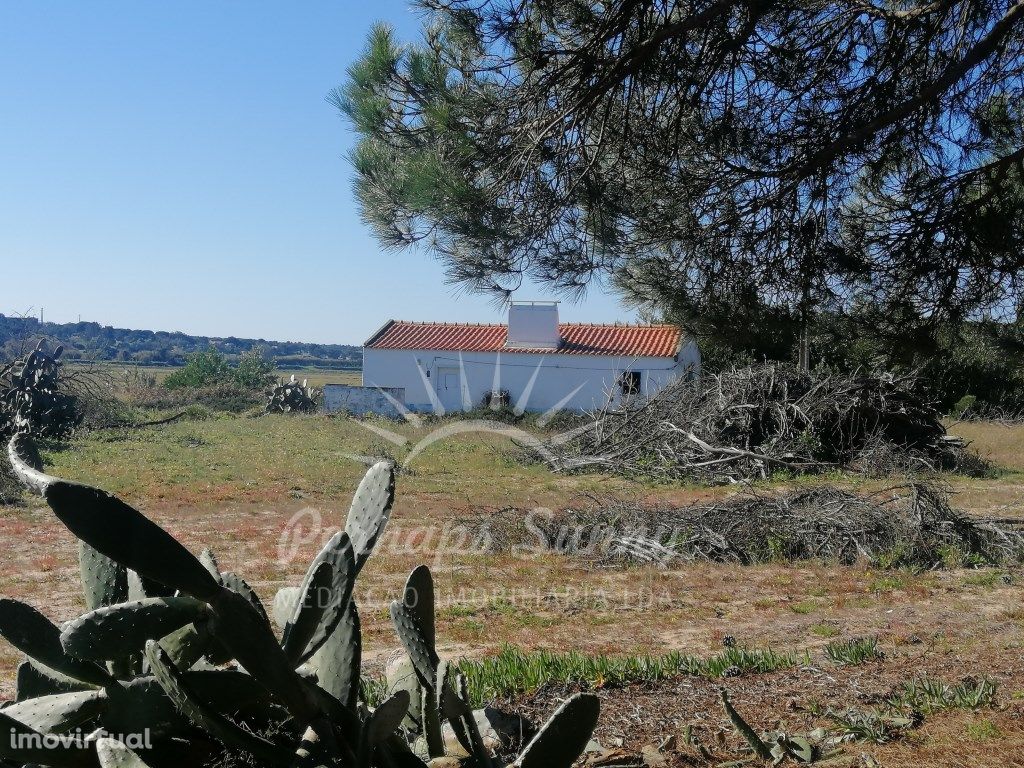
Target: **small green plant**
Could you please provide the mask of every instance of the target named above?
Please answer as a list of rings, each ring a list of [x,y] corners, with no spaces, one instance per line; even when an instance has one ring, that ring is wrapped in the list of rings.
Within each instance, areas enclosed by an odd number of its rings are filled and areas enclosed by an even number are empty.
[[[879,649],[877,638],[873,637],[829,642],[824,650],[826,656],[835,663],[849,665],[857,665],[872,661],[883,659],[885,654]]]
[[[206,421],[214,417],[213,412],[205,406],[197,403],[189,404],[181,413],[183,418],[187,421]]]
[[[768,762],[772,765],[778,765],[788,760],[802,764],[825,764],[840,756],[843,752],[834,748],[836,743],[821,729],[806,735],[791,734],[781,731],[760,734],[752,728],[733,706],[725,687],[719,690],[721,702],[728,718],[739,735],[743,738],[755,759]],[[746,760],[730,764],[741,765],[750,761]]]
[[[991,720],[983,719],[974,723],[968,723],[966,727],[966,731],[969,738],[976,741],[981,741],[1001,738],[1004,734]]]
[[[956,401],[950,410],[950,416],[955,419],[960,419],[971,412],[977,404],[978,398],[974,395],[970,394],[966,394]]]
[[[905,587],[905,580],[902,576],[896,575],[886,575],[872,581],[869,588],[871,592],[879,593],[882,592],[891,592],[900,590]]]
[[[990,564],[988,560],[980,554],[972,552],[966,552],[960,547],[953,545],[946,545],[938,548],[938,553],[943,567],[948,569],[971,568],[983,567]]]
[[[913,560],[910,553],[905,545],[900,544],[878,554],[875,559],[874,564],[881,569],[892,569],[901,567],[907,564]]]
[[[910,710],[924,714],[953,709],[975,710],[994,706],[997,689],[997,683],[987,678],[967,678],[956,684],[948,684],[938,679],[927,676],[920,676],[897,687],[886,700],[886,704],[891,710],[898,711]]]
[[[588,655],[577,652],[556,653],[547,651],[527,652],[511,646],[503,646],[497,655],[480,660],[461,660],[458,666],[467,679],[471,699],[476,707],[488,701],[535,691],[547,684],[578,686],[585,688],[617,687],[633,683],[649,683],[685,675],[713,678],[791,668],[807,660],[807,656],[777,652],[772,649],[750,649],[742,647],[730,647],[711,657],[699,657],[673,651],[659,656],[624,656]]]
[[[818,604],[812,600],[806,600],[790,604],[790,611],[799,615],[808,615],[815,612],[818,608]]]
[[[1011,584],[1013,580],[1011,575],[1006,572],[993,569],[975,572],[964,578],[963,583],[966,586],[974,586],[988,588],[992,588],[1001,584]]]
[[[826,715],[838,728],[838,736],[840,741],[861,741],[876,744],[885,744],[903,735],[907,729],[914,727],[917,721],[912,717],[891,716],[874,711],[851,710],[840,713],[828,711]]]

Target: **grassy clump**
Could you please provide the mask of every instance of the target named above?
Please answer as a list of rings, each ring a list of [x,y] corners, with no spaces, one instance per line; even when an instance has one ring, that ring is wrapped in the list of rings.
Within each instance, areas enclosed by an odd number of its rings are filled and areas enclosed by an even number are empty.
[[[925,714],[954,709],[966,709],[970,710],[993,707],[998,684],[988,678],[967,678],[956,684],[949,684],[938,679],[926,676],[922,676],[902,684],[891,694],[886,703],[892,710],[909,710]]]
[[[808,658],[803,655],[766,649],[728,648],[721,653],[706,658],[675,652],[657,656],[635,656],[613,657],[602,655],[591,656],[576,652],[525,651],[505,645],[497,655],[481,660],[462,660],[458,666],[467,679],[471,699],[476,707],[500,698],[536,691],[545,685],[568,685],[586,688],[616,687],[634,683],[649,683],[683,675],[690,675],[715,678],[755,672],[763,673],[796,666]]]
[[[879,649],[877,638],[873,637],[859,638],[842,641],[834,641],[827,644],[824,650],[825,655],[832,661],[838,664],[857,665],[884,658],[884,653]]]

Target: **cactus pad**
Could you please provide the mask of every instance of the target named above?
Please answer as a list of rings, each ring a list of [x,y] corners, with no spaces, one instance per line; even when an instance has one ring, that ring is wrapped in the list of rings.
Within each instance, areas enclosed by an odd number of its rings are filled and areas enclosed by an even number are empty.
[[[71,622],[60,635],[61,643],[66,652],[79,659],[100,660],[113,660],[142,650],[147,640],[161,638],[192,623],[205,621],[209,611],[205,603],[186,597],[162,598],[158,597],[101,608],[86,614]]]
[[[517,768],[570,768],[583,752],[597,723],[600,709],[599,699],[596,695],[580,693],[569,698],[560,706],[527,746],[516,762]]]
[[[75,535],[106,556],[146,577],[205,601],[215,598],[221,588],[218,582],[187,549],[160,527],[116,497],[94,488],[61,480],[50,483],[42,494],[59,519]]]
[[[16,648],[45,666],[68,677],[95,685],[107,685],[112,679],[106,671],[94,663],[73,658],[64,651],[60,639],[60,630],[44,616],[29,605],[10,599],[0,599],[0,634]]]
[[[389,519],[394,500],[395,488],[394,468],[391,462],[383,461],[376,463],[369,469],[360,483],[353,497],[346,522],[345,529],[351,540],[355,552],[356,574],[363,567],[385,527]]]

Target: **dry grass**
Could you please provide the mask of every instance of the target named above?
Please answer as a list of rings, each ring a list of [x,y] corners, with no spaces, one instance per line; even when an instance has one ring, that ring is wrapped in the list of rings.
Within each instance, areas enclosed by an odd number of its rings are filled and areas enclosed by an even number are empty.
[[[962,422],[951,425],[951,433],[968,440],[979,454],[999,467],[1012,472],[1024,472],[1024,428],[1020,425],[1010,425],[992,422]]]
[[[692,564],[669,568],[595,569],[560,555],[435,554],[445,523],[482,508],[564,507],[584,492],[676,504],[728,494],[733,490],[651,485],[597,475],[556,477],[539,465],[520,465],[507,437],[470,432],[429,445],[398,478],[398,498],[390,531],[359,581],[357,596],[363,616],[366,660],[378,669],[398,648],[385,611],[412,566],[429,561],[439,586],[439,650],[448,657],[490,655],[507,643],[523,648],[613,655],[683,653],[706,657],[719,653],[727,636],[748,646],[811,653],[812,666],[735,679],[736,700],[766,728],[776,716],[803,728],[815,721],[809,710],[815,701],[858,707],[921,671],[954,681],[968,675],[990,675],[1000,683],[1000,710],[936,715],[901,743],[868,749],[885,766],[938,765],[1001,765],[1024,744],[1019,697],[1024,696],[1024,606],[1022,570],[878,570],[860,562],[844,567],[818,563],[755,565]],[[342,524],[348,500],[364,468],[348,454],[376,454],[386,449],[401,460],[426,431],[386,425],[411,439],[410,446],[395,447],[350,419],[317,417],[225,417],[138,431],[93,433],[70,447],[51,445],[44,454],[53,472],[114,491],[179,536],[194,551],[212,545],[224,567],[244,575],[268,601],[279,586],[296,582],[323,539],[314,535],[299,542],[294,559],[279,561],[281,535],[296,514],[313,507],[329,528]],[[0,512],[0,537],[6,545],[0,593],[27,600],[54,618],[66,619],[81,609],[74,542],[39,501]],[[634,748],[693,721],[714,732],[724,726],[714,694],[721,681],[692,678],[651,691],[635,687],[601,690],[607,707],[600,731]],[[1024,443],[1024,428],[972,426],[969,436],[984,450],[999,451],[997,462],[1013,470],[986,481],[953,478],[957,503],[985,513],[1024,516],[1016,494],[1024,492],[1024,456],[998,446]],[[876,636],[885,658],[859,665],[837,665],[825,657],[827,643]],[[0,697],[9,694],[16,654],[0,647]],[[559,691],[540,692],[516,703],[546,708]],[[871,481],[826,477],[813,480],[872,488]],[[789,709],[791,698],[807,711]]]
[[[299,379],[307,378],[310,386],[321,387],[326,383],[339,384],[360,385],[362,381],[361,371],[336,371],[328,369],[312,367],[299,369],[279,369],[275,371],[275,376],[282,378],[287,378],[293,374]],[[86,365],[79,364],[80,367],[99,370],[109,374],[118,379],[123,376],[125,370],[129,370],[137,372],[139,376],[152,376],[159,384],[177,368],[166,366],[128,366],[110,362]]]

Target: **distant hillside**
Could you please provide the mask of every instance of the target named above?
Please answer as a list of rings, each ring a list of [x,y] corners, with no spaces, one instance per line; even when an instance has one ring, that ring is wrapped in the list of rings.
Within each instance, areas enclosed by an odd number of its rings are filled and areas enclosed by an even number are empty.
[[[0,314],[0,359],[9,359],[41,337],[53,339],[64,345],[66,358],[71,360],[100,361],[173,366],[184,364],[186,355],[213,346],[229,356],[235,356],[257,345],[264,347],[266,354],[274,358],[281,369],[313,366],[336,369],[359,369],[361,365],[361,346],[339,345],[229,337],[225,338],[197,336],[176,332],[121,329],[90,322],[66,323],[40,323],[38,319],[11,317]]]

